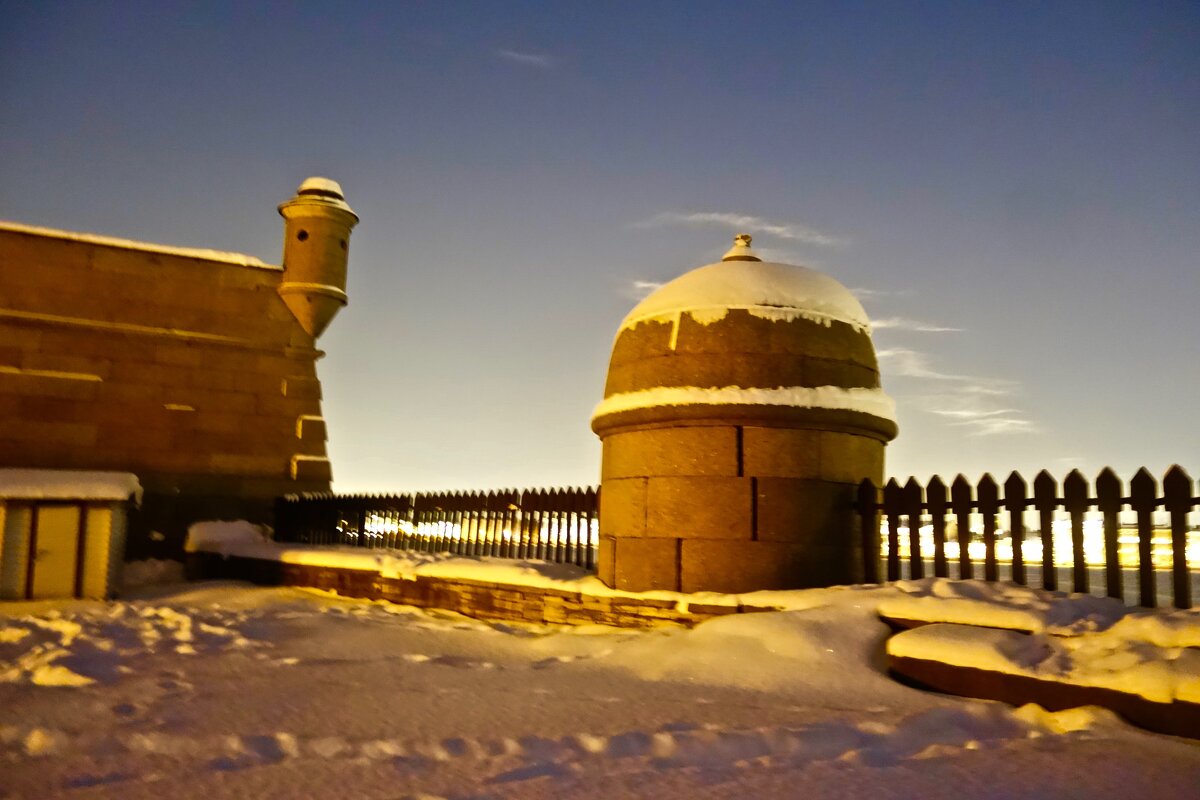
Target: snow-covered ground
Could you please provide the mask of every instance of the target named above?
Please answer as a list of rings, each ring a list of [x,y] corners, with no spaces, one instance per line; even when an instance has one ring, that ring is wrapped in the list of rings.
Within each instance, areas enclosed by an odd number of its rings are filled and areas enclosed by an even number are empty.
[[[1094,708],[1052,714],[919,692],[894,683],[884,673],[885,626],[877,619],[877,604],[902,593],[898,588],[805,591],[801,610],[723,617],[691,629],[663,628],[646,631],[481,623],[457,616],[300,590],[211,583],[144,588],[140,598],[105,604],[74,601],[4,604],[0,613],[0,797],[279,798],[867,797],[878,798],[1120,797],[1193,797],[1200,786],[1200,743],[1141,732]]]

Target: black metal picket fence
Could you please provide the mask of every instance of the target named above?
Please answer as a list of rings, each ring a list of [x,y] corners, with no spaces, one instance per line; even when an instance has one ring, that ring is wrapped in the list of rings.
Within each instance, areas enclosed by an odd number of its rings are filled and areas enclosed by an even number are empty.
[[[324,545],[336,545],[546,560],[594,569],[598,539],[598,491],[594,488],[488,491],[484,492],[421,493],[400,495],[343,495],[320,493],[286,496],[276,500],[276,541]]]

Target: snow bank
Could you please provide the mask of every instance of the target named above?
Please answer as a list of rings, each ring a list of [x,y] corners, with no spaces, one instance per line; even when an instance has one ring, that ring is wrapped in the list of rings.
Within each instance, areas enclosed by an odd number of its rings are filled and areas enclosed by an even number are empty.
[[[934,623],[945,622],[1035,632],[1044,631],[1064,635],[1106,629],[1131,611],[1116,599],[1077,594],[1069,595],[1008,583],[928,578],[919,580],[902,580],[891,584],[899,593],[882,601],[878,612],[885,617]]]
[[[887,679],[879,655],[886,628],[874,616],[874,601],[894,590],[789,592],[807,611],[719,618],[689,630],[562,629],[536,625],[488,624],[449,615],[305,590],[204,584],[143,601],[48,606],[34,614],[0,609],[0,699],[11,712],[0,723],[5,790],[14,797],[74,796],[146,800],[167,794],[187,800],[229,796],[329,797],[351,785],[359,797],[553,797],[557,798],[788,797],[864,797],[960,798],[983,785],[994,796],[1123,798],[1131,776],[1149,775],[1138,797],[1192,797],[1200,769],[1200,750],[1174,739],[1143,734],[1092,708],[1051,713],[914,691]]]
[[[189,527],[184,546],[185,552],[210,552],[228,556],[262,551],[267,553],[274,552],[271,547],[259,547],[267,544],[265,533],[261,527],[247,521],[211,521],[195,523]],[[245,557],[258,557],[253,554]]]
[[[31,469],[0,469],[0,499],[39,500],[103,500],[124,501],[132,495],[139,504],[142,496],[142,488],[136,475],[122,472]]]
[[[887,590],[871,585],[797,591],[762,591],[737,595],[711,592],[683,593],[668,591],[629,592],[607,587],[594,573],[574,565],[540,561],[349,547],[300,545],[268,541],[260,527],[248,522],[199,522],[190,528],[185,545],[186,552],[207,552],[219,555],[270,560],[299,565],[375,571],[385,578],[412,579],[422,576],[570,592],[595,597],[659,600],[673,602],[682,613],[692,604],[731,606],[745,605],[786,610],[806,609],[825,604],[848,593],[863,602]]]
[[[627,316],[620,327],[622,331],[646,320],[676,317],[686,311],[698,322],[704,324],[720,320],[730,309],[743,308],[774,318],[802,317],[825,323],[840,321],[860,329],[869,328],[868,318],[861,304],[848,290],[832,277],[805,267],[769,262],[731,261],[716,263],[695,269],[671,281],[644,298]]]
[[[650,407],[690,405],[760,405],[857,411],[895,422],[895,404],[893,399],[879,388],[846,388],[834,386],[805,387],[755,388],[728,387],[710,388],[687,386],[683,387],[660,387],[612,395],[601,401],[593,412],[593,419],[609,414]]]
[[[891,656],[935,661],[950,665],[1075,685],[1107,689],[1140,696],[1153,702],[1168,703],[1173,701],[1200,702],[1200,648],[1164,648],[1128,635],[1138,633],[1132,628],[1062,637],[1040,634],[1026,635],[1018,632],[944,623],[937,623],[897,634],[887,641],[887,652]],[[1193,632],[1200,633],[1200,624]]]

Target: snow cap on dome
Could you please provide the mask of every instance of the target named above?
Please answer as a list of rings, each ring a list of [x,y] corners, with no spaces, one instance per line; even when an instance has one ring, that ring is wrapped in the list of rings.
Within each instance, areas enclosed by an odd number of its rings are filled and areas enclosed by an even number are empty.
[[[723,261],[697,268],[665,284],[645,298],[625,317],[621,329],[629,328],[645,320],[674,316],[687,311],[699,322],[721,319],[729,309],[742,309],[773,318],[803,317],[824,322],[840,321],[863,330],[869,329],[869,319],[861,304],[841,283],[829,276],[807,267],[762,261],[750,247],[750,237],[741,233]]]

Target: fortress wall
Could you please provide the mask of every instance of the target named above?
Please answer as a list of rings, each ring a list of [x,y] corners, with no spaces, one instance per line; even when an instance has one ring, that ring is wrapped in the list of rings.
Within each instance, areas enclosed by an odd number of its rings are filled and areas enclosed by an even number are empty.
[[[242,256],[115,243],[0,225],[0,466],[126,470],[137,474],[148,491],[144,517],[148,526],[165,534],[165,543],[148,549],[172,551],[191,518],[211,518],[234,515],[265,519],[271,498],[285,492],[328,489],[330,477],[315,361],[321,354],[276,292],[283,270]],[[140,555],[136,534],[131,540],[131,558]]]

